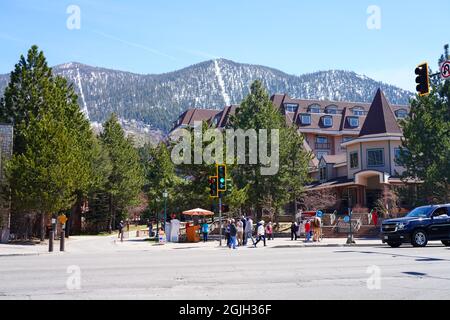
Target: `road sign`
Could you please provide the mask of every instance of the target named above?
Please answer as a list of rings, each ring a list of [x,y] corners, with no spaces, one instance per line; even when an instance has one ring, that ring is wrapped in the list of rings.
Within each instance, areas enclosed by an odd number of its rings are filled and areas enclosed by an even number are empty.
[[[350,221],[350,217],[349,216],[345,216],[344,218],[344,222],[349,223]]]
[[[316,215],[318,218],[322,218],[323,216],[323,212],[321,211],[317,211]]]
[[[63,215],[58,216],[58,219],[59,223],[64,225],[67,221],[69,219],[66,217],[67,216],[63,214]]]
[[[450,60],[446,60],[441,66],[441,77],[444,79],[449,79],[450,77]]]

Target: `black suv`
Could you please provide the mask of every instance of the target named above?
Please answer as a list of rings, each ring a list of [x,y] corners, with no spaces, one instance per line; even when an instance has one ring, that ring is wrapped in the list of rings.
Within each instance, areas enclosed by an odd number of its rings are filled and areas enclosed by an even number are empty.
[[[403,243],[410,243],[416,247],[425,247],[429,240],[440,240],[446,246],[450,246],[450,204],[444,205],[434,205],[419,207],[415,209],[403,218],[393,219],[383,221],[381,228],[381,236],[382,242],[387,244],[392,247],[399,247]]]

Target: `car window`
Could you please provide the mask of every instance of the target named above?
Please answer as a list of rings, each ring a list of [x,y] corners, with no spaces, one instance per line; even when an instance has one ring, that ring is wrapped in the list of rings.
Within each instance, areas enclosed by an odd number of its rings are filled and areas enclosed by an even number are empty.
[[[418,217],[423,218],[428,217],[428,214],[430,214],[431,207],[420,207],[416,208],[407,215],[409,217]]]
[[[433,217],[444,217],[448,216],[448,212],[447,208],[443,207],[442,208],[438,208],[433,214]]]

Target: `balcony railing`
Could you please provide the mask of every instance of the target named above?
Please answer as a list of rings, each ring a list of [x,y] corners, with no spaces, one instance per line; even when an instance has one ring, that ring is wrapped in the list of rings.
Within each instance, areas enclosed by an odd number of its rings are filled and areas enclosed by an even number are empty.
[[[331,149],[331,143],[315,143],[315,148],[318,149]]]

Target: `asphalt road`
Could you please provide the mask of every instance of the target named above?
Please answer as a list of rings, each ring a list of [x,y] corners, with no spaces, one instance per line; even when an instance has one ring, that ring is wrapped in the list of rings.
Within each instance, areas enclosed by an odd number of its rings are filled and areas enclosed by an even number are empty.
[[[88,239],[72,245],[73,249],[70,253],[32,256],[0,256],[0,299],[189,299],[367,299],[447,299],[450,291],[450,248],[435,246],[424,248],[403,247],[396,249],[386,247],[328,248],[243,248],[231,250],[214,246],[185,246],[181,248],[157,247],[150,244],[135,246],[110,245],[111,238],[93,241]]]

